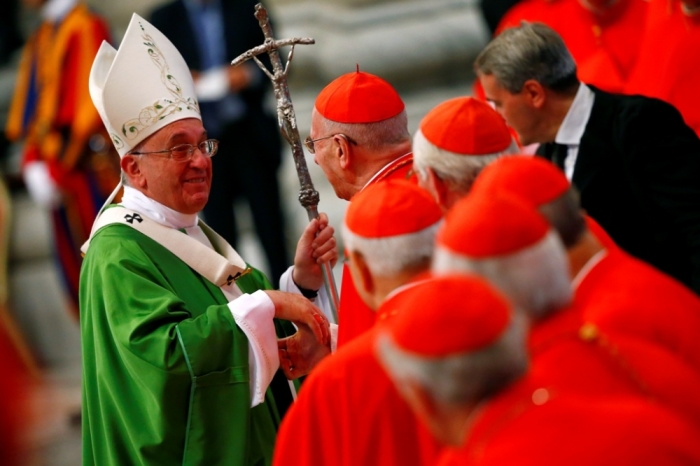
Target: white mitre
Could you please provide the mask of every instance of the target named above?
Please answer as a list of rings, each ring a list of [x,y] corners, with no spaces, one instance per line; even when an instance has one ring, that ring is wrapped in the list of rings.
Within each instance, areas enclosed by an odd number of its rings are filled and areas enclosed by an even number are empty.
[[[89,89],[92,100],[121,158],[142,141],[160,129],[178,120],[189,118],[202,119],[195,95],[193,79],[185,60],[171,42],[151,24],[134,13],[118,51],[106,42],[102,43],[93,63],[89,79]]]

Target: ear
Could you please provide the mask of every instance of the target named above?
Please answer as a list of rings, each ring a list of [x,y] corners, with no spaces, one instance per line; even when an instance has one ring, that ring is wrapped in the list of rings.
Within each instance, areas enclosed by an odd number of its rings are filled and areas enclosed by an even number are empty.
[[[349,142],[346,138],[340,135],[335,135],[333,139],[335,154],[338,158],[340,165],[343,170],[347,170],[351,165],[353,161],[351,144]]]
[[[129,182],[133,187],[147,188],[147,184],[140,165],[142,158],[128,154],[121,158],[120,163],[121,170],[122,170],[129,180]]]
[[[444,209],[449,208],[449,196],[450,192],[448,186],[429,166],[426,170],[426,183],[427,189],[431,194],[437,203]]]
[[[369,268],[362,254],[356,251],[349,251],[351,266],[354,270],[353,276],[355,280],[355,285],[361,288],[366,295],[373,295],[376,288],[376,285]]]
[[[534,79],[530,79],[524,82],[523,88],[521,92],[525,96],[526,100],[529,104],[535,108],[542,108],[546,101],[546,93],[545,89],[543,85]]]

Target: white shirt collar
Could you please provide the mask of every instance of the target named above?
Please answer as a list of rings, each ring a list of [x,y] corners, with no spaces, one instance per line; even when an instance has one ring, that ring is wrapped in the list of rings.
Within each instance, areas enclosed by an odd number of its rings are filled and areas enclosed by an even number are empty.
[[[60,20],[72,10],[77,4],[79,0],[50,0],[41,8],[41,16],[43,20],[51,22],[56,22]]]
[[[594,255],[593,255],[580,270],[572,282],[573,288],[575,291],[579,287],[582,282],[594,267],[600,263],[607,255],[608,250],[603,249]]]
[[[583,135],[590,116],[595,96],[592,90],[584,83],[580,83],[577,93],[555,137],[555,142],[561,144],[569,146],[578,146]]]
[[[387,164],[374,175],[370,179],[363,187],[362,190],[368,186],[376,179],[391,167],[395,164],[398,163],[405,158],[412,155],[412,152],[408,152]]]
[[[124,193],[122,199],[121,205],[129,209],[137,212],[162,225],[178,229],[185,229],[197,226],[198,222],[198,218],[197,214],[184,214],[176,211],[148,197],[140,191],[130,186],[124,186]]]

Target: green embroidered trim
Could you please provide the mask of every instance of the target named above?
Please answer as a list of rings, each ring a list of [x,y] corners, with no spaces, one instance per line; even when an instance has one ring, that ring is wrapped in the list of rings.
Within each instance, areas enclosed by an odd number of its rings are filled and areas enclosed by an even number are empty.
[[[112,133],[110,133],[110,136],[116,149],[121,149],[124,145],[123,141],[116,134]]]
[[[185,109],[194,111],[201,114],[198,103],[193,97],[184,97],[181,86],[172,74],[163,54],[159,49],[150,34],[146,33],[141,22],[139,24],[143,32],[142,37],[148,53],[154,64],[159,68],[161,73],[160,78],[165,87],[170,94],[172,98],[163,98],[158,100],[151,105],[142,109],[137,118],[133,118],[122,125],[122,134],[129,139],[134,139],[142,131],[169,116]]]

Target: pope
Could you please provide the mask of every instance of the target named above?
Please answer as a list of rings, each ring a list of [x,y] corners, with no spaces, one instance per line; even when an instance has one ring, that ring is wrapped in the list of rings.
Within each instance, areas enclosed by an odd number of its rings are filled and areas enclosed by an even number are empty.
[[[95,59],[90,76],[90,95],[120,156],[124,193],[120,204],[104,208],[93,227],[81,272],[80,293],[83,359],[83,464],[186,464],[269,465],[277,426],[295,394],[295,386],[286,381],[304,374],[329,351],[329,324],[317,306],[301,294],[298,286],[317,290],[322,284],[321,262],[337,260],[332,231],[325,216],[310,222],[299,242],[295,263],[280,280],[287,292],[272,290],[263,274],[249,266],[223,239],[196,217],[208,200],[212,177],[211,157],[217,153],[218,141],[209,138],[202,124],[192,78],[181,55],[162,33],[138,15],[134,15],[118,51],[104,41]],[[280,353],[289,364],[280,369]]]

